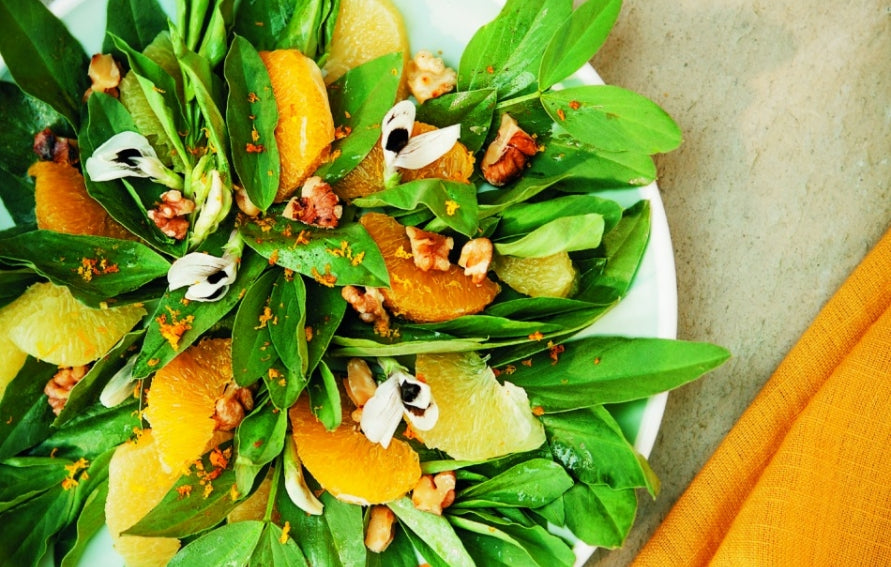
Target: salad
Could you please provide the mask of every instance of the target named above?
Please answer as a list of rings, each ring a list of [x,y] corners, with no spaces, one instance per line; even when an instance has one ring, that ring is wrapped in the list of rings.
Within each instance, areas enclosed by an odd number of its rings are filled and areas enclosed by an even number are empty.
[[[0,2],[0,51],[12,80],[0,83],[0,198],[15,224],[0,236],[0,565],[37,565],[48,553],[55,564],[77,565],[94,535],[105,526],[126,565],[573,565],[575,544],[620,547],[633,522],[639,494],[657,495],[658,480],[610,410],[692,381],[727,360],[725,349],[705,343],[584,333],[630,291],[650,236],[650,207],[645,199],[626,206],[606,196],[651,183],[656,175],[651,156],[677,147],[681,133],[668,115],[647,98],[615,86],[578,84],[572,77],[601,47],[619,13],[620,1],[510,0],[493,20],[475,33],[454,62],[440,56],[437,45],[409,46],[401,16],[389,0],[179,0],[169,14],[154,0],[109,0],[102,52],[90,55],[40,0]]]

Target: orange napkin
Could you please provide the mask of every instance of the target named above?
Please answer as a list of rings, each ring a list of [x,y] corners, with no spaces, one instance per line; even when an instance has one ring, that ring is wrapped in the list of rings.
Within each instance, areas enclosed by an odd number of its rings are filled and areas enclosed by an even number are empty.
[[[891,233],[890,229],[820,312],[817,317],[688,488],[634,562],[635,567],[712,565],[765,566],[891,566]]]

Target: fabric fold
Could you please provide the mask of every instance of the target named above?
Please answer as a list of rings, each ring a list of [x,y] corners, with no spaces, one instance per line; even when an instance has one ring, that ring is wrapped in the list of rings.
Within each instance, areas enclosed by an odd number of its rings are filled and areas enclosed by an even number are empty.
[[[637,558],[634,566],[720,565],[891,565],[891,234],[889,230],[825,306],[691,484]]]

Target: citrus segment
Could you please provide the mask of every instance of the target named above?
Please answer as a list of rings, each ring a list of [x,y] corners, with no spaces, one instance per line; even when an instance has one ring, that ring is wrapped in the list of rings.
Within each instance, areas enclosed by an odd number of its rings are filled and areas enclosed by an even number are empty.
[[[498,256],[493,263],[493,269],[500,279],[514,290],[532,297],[569,297],[575,288],[576,278],[576,271],[567,252],[561,252],[550,256],[534,258],[525,258],[510,256]]]
[[[416,361],[416,375],[428,383],[439,409],[439,417],[433,429],[417,433],[428,447],[440,449],[456,459],[476,460],[493,458],[515,452],[529,451],[542,445],[545,441],[544,429],[539,420],[532,413],[525,390],[508,382],[500,384],[491,368],[475,353],[467,353],[418,355]]]
[[[414,170],[408,169],[400,170],[402,184],[413,180],[435,178],[468,183],[474,171],[474,156],[462,143],[457,142],[448,152],[424,167]],[[383,161],[383,151],[378,142],[365,158],[332,188],[343,199],[352,199],[368,195],[380,191],[384,188]],[[412,132],[412,136],[435,130],[435,126],[415,121]]]
[[[136,442],[123,444],[116,449],[109,463],[109,486],[105,509],[107,523],[115,549],[124,559],[127,567],[161,567],[167,564],[178,551],[181,543],[175,538],[120,535],[135,524],[160,502],[179,477],[178,472],[165,472],[161,468],[155,440],[150,430],[145,430]]]
[[[0,357],[0,398],[1,400],[7,386],[16,376],[21,368],[24,364],[28,354],[18,348],[9,335],[7,331],[11,321],[9,317],[9,310],[5,308],[0,310],[0,353],[3,353]]]
[[[6,308],[9,312],[7,334],[19,349],[41,360],[62,366],[76,366],[85,365],[98,359],[111,349],[147,313],[140,303],[108,308],[91,308],[79,302],[66,287],[46,282],[34,284]]]
[[[329,155],[331,143],[334,139],[334,126],[324,82],[320,70],[314,61],[296,50],[284,49],[259,53],[268,71],[279,115],[279,119],[275,131],[275,138],[280,156],[281,165],[279,186],[275,201],[280,202],[289,198]]]
[[[101,205],[87,193],[84,180],[78,169],[67,163],[59,163],[47,161],[38,161],[31,165],[27,173],[35,179],[35,212],[38,228],[69,234],[103,236],[121,239],[131,239],[135,238],[128,230],[114,220]]]
[[[381,250],[390,278],[390,287],[381,289],[387,307],[393,314],[415,322],[437,322],[450,320],[463,315],[478,313],[493,301],[499,290],[498,285],[487,278],[479,285],[474,284],[471,278],[464,275],[462,268],[453,264],[447,271],[431,270],[426,272],[417,267],[412,258],[410,241],[403,226],[391,217],[380,213],[368,213],[359,220]]]
[[[231,523],[241,521],[245,521],[254,520],[259,521],[264,519],[271,490],[271,478],[268,474],[263,480],[257,490],[232,510],[227,517],[227,522]]]
[[[324,66],[326,83],[332,83],[350,69],[381,56],[398,51],[402,51],[404,64],[408,62],[409,52],[408,38],[401,14],[389,0],[341,0],[339,12],[331,42],[329,56]]]
[[[421,475],[418,455],[405,442],[394,438],[387,449],[368,440],[345,413],[343,423],[331,432],[312,414],[307,396],[302,396],[289,412],[298,455],[303,464],[324,489],[340,500],[363,505],[385,503],[404,496],[417,482]]]
[[[204,339],[181,353],[155,374],[149,389],[145,417],[152,427],[161,461],[165,470],[182,471],[203,454],[216,429],[215,413],[217,400],[222,397],[228,384],[233,383],[230,339]]]

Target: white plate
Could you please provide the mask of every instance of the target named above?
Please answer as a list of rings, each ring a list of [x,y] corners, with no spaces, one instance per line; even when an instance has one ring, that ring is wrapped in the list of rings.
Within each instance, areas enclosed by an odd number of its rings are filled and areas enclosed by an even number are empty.
[[[643,188],[609,192],[599,194],[627,206],[641,199],[650,200],[652,215],[652,230],[649,244],[638,273],[628,296],[590,329],[589,333],[670,338],[676,338],[677,316],[676,278],[672,246],[664,209],[657,186],[653,183]],[[476,30],[496,16],[503,4],[503,0],[392,0],[405,16],[412,52],[425,49],[441,54],[450,66],[457,68],[461,52]],[[667,392],[642,401],[625,404],[612,408],[622,428],[643,455],[649,456],[662,420]],[[99,52],[106,21],[105,8],[107,0],[55,0],[52,10],[67,23],[73,34],[83,43],[88,54]],[[91,543],[80,564],[92,567],[119,567],[123,562],[112,549],[108,530],[103,530]],[[577,72],[575,78],[583,83],[599,84],[603,81],[589,65]],[[579,564],[583,563],[593,549],[580,544],[576,549]],[[0,228],[10,225],[8,214],[0,207]],[[160,0],[168,12],[173,14],[174,0]],[[4,69],[0,59],[0,76]]]

